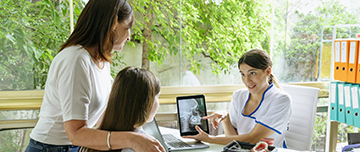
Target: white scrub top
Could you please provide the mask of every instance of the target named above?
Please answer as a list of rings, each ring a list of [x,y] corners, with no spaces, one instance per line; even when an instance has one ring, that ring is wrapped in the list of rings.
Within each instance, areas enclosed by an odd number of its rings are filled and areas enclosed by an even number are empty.
[[[258,107],[249,115],[243,115],[244,108],[250,97],[250,92],[246,89],[241,89],[234,92],[232,98],[230,106],[229,111],[230,120],[232,124],[237,131],[239,135],[246,134],[250,133],[255,126],[258,123],[274,131],[274,133],[266,138],[274,138],[275,141],[274,146],[277,147],[282,147],[286,148],[285,139],[285,134],[288,129],[288,123],[292,112],[290,95],[284,91],[271,84],[267,90],[263,94],[262,99]]]

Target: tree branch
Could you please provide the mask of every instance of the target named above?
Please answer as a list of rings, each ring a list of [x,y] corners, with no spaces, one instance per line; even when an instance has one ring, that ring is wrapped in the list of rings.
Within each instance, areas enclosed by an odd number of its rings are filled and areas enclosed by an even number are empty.
[[[173,12],[175,12],[174,8],[173,10],[174,7],[171,7],[167,5],[163,2],[165,0],[158,1],[160,0],[153,0],[156,2],[160,4],[162,4],[158,6],[164,7],[165,6]],[[168,0],[166,1],[169,3],[170,3]]]
[[[210,58],[211,60],[217,64],[218,64],[218,61],[214,60],[214,58],[209,55],[205,54],[207,53],[203,51],[200,53],[202,53],[204,57]]]

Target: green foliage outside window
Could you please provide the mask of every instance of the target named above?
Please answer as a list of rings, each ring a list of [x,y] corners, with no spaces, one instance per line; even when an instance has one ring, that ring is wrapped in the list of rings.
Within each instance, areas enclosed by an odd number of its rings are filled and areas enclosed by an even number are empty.
[[[68,15],[68,4],[63,2],[62,4],[55,5],[54,1],[49,0],[37,1],[35,4],[25,0],[2,0],[0,3],[0,22],[2,26],[0,28],[0,41],[3,43],[0,46],[0,72],[2,76],[0,80],[0,90],[16,90],[39,89],[43,89],[50,64],[52,60],[57,53],[62,43],[66,40],[70,33],[70,23]],[[80,12],[80,10],[83,6],[79,2],[75,1],[75,12]],[[75,18],[79,15],[76,13]]]
[[[139,13],[136,19],[136,23],[133,29],[134,33],[132,40],[142,43],[143,47],[143,54],[142,67],[148,69],[149,60],[157,62],[160,66],[167,55],[178,54],[181,46],[182,55],[191,61],[192,69],[193,72],[202,70],[201,65],[197,57],[201,56],[212,60],[212,72],[217,74],[226,73],[229,69],[245,51],[255,48],[260,48],[269,51],[269,43],[270,37],[268,33],[270,30],[270,21],[271,17],[269,1],[264,0],[260,1],[248,0],[225,0],[217,4],[211,0],[207,1],[191,0],[169,0],[165,1],[155,0],[129,0],[135,11]],[[161,37],[164,41],[153,38],[156,36]],[[134,45],[132,41],[129,45]]]
[[[146,65],[146,60],[156,62],[161,65],[166,56],[172,54],[178,54],[180,47],[180,39],[182,44],[183,56],[191,60],[193,71],[197,71],[201,70],[201,64],[194,56],[202,56],[211,58],[214,62],[212,66],[213,72],[219,74],[223,71],[225,72],[229,69],[230,65],[234,64],[238,58],[243,52],[252,48],[263,48],[268,51],[269,45],[269,38],[268,34],[269,26],[269,4],[251,0],[241,1],[224,1],[219,4],[209,1],[209,4],[202,1],[182,1],[181,14],[178,0],[160,1],[136,1],[134,0],[130,2],[136,12],[141,14],[141,18],[137,18],[131,45],[137,42],[143,43],[144,57]],[[0,28],[0,41],[4,44],[0,46],[0,72],[3,76],[0,80],[0,90],[14,90],[43,89],[44,87],[49,67],[52,60],[57,53],[62,43],[66,40],[70,33],[69,29],[70,23],[68,15],[68,3],[64,2],[57,4],[53,1],[49,0],[37,1],[35,4],[25,0],[2,0],[0,3],[0,22],[2,25]],[[84,5],[82,2],[74,1],[75,22]],[[120,56],[115,56],[114,63],[114,67],[123,64]],[[159,35],[165,39],[165,43],[151,37],[155,35]],[[180,38],[180,25],[182,34]]]

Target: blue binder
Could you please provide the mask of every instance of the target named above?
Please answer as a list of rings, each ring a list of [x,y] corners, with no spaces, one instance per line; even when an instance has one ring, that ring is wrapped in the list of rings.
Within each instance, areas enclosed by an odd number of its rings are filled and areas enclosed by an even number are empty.
[[[335,82],[333,80],[330,84],[330,107],[331,105],[330,110],[330,120],[337,121],[338,121],[338,117],[337,113],[338,109],[338,94],[337,83],[339,82]]]
[[[353,119],[352,114],[353,116],[352,111],[353,113],[352,105],[352,101],[350,87],[353,86],[349,83],[345,83],[344,86],[344,92],[345,108],[345,118],[346,124],[351,125],[353,125]]]
[[[342,123],[346,123],[345,114],[345,109],[344,94],[344,84],[346,83],[342,82],[338,82],[337,87],[338,85],[338,112],[337,110],[338,116],[338,122]]]
[[[360,107],[359,109],[360,101],[360,95],[359,97],[360,93],[360,90],[359,85],[353,85],[351,86],[352,98],[353,115],[354,128],[355,127],[360,127],[360,115],[359,117],[360,111]]]

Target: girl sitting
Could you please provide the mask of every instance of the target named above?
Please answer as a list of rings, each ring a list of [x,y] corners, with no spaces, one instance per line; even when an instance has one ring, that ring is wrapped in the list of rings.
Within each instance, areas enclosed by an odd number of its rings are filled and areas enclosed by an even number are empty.
[[[146,134],[139,128],[147,122],[152,121],[158,109],[159,105],[158,99],[160,94],[160,82],[156,76],[151,72],[144,69],[137,68],[133,67],[127,67],[118,73],[114,81],[106,110],[103,116],[99,121],[100,125],[98,129],[108,131],[107,142],[109,149],[111,149],[112,145],[111,140],[116,140],[111,137],[111,131],[132,131]],[[89,152],[97,152],[97,150],[81,147],[78,151]],[[120,149],[118,150],[110,150],[112,151],[123,151],[121,152],[134,151],[131,149]]]

